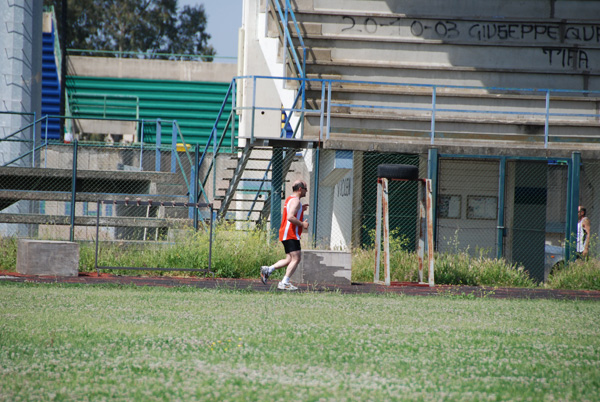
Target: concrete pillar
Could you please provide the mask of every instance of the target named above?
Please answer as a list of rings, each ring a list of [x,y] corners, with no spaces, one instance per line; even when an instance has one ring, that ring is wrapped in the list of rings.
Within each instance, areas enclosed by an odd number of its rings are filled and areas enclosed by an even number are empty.
[[[14,0],[10,2],[0,2],[0,13],[2,20],[0,24],[0,111],[8,111],[24,113],[35,113],[37,118],[41,117],[41,88],[42,24],[43,14],[41,1]],[[5,137],[33,121],[33,116],[0,114],[0,136]],[[0,164],[5,164],[30,149],[32,144],[3,142],[0,145]],[[36,130],[27,130],[14,137],[20,139],[33,140],[35,135],[37,142],[40,138],[40,127],[36,125]],[[31,166],[31,157],[20,160],[16,166],[23,165]]]
[[[42,23],[43,17],[42,2],[27,0],[0,1],[0,111],[24,113],[28,114],[0,114],[0,137],[4,138],[33,122],[35,118],[41,118]],[[0,142],[0,166],[10,162],[33,149],[33,140],[39,145],[41,132],[39,123],[33,128],[27,129],[11,138],[32,141],[30,142]],[[32,225],[14,225],[0,224],[0,235],[36,236],[36,227]],[[7,213],[35,213],[36,203],[23,201],[3,210]],[[32,166],[32,154],[11,164],[11,166]],[[40,157],[36,157],[37,165]]]

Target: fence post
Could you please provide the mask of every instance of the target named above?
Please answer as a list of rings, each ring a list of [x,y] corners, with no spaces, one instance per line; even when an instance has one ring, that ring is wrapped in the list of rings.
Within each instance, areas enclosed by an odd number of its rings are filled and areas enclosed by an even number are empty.
[[[504,214],[505,200],[505,192],[506,170],[506,156],[501,156],[499,163],[499,178],[498,201],[497,235],[497,258],[499,259],[503,257],[503,241],[505,230]]]
[[[319,181],[319,174],[320,152],[320,148],[321,147],[317,146],[315,152],[314,175],[314,181],[311,189],[312,193],[313,200],[311,206],[312,225],[313,247],[316,248],[317,244],[317,229],[318,221],[317,217],[318,205]]]
[[[578,218],[579,194],[580,169],[581,161],[581,156],[580,152],[573,152],[572,155],[569,176],[570,186],[570,190],[568,195],[569,199],[567,213],[568,229],[566,236],[565,259],[568,261],[572,261],[575,255],[577,238],[576,237]]]
[[[161,120],[159,117],[156,121],[156,149],[155,166],[155,170],[156,172],[160,172],[161,168],[161,150],[160,152],[161,144]]]
[[[193,214],[193,222],[194,228],[197,232],[198,226],[198,207],[197,205],[199,197],[198,196],[198,183],[199,179],[198,174],[199,153],[199,149],[200,145],[196,144],[194,151],[194,164],[191,168],[191,178],[192,186],[191,192],[189,196],[189,201],[194,203],[194,207],[189,210],[190,214]]]
[[[388,183],[388,179],[384,177],[378,177],[377,182],[376,230],[376,236],[375,243],[376,251],[374,279],[374,283],[382,283],[388,286],[391,284],[389,245],[389,210]],[[380,265],[382,256],[383,257],[384,272],[384,278],[383,282],[379,279],[380,271]],[[381,246],[382,236],[383,238],[383,255],[382,255]]]
[[[177,130],[176,121],[174,120],[172,124],[172,131],[171,152],[171,173],[175,173],[176,171],[176,163],[177,141]]]
[[[144,120],[141,120],[141,124],[138,126],[140,129],[140,137],[139,135],[140,143],[140,171],[143,171],[143,148],[144,140],[143,136],[144,130]]]
[[[77,160],[78,144],[78,140],[74,138],[73,147],[73,152],[72,175],[71,200],[70,221],[70,241],[73,242],[74,240],[75,212],[76,202],[76,190],[77,168]]]
[[[433,238],[435,243],[437,236],[437,206],[438,172],[439,156],[437,148],[431,148],[428,152],[428,167],[427,178],[431,180],[432,192],[432,206],[433,220],[432,224],[433,228]]]
[[[273,148],[272,159],[272,169],[271,192],[271,231],[274,238],[278,237],[279,224],[281,221],[281,191],[283,180],[282,174],[283,164],[283,148]]]

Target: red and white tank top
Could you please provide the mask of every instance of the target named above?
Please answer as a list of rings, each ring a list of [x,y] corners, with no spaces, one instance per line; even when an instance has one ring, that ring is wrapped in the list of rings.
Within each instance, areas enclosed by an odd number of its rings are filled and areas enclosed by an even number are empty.
[[[298,198],[291,194],[286,200],[284,205],[283,212],[282,220],[279,232],[279,241],[290,240],[299,240],[302,232],[303,226],[297,226],[288,221],[288,209],[290,202],[294,198]],[[299,208],[297,213],[296,218],[302,222],[303,220],[303,212],[302,203],[300,202]]]

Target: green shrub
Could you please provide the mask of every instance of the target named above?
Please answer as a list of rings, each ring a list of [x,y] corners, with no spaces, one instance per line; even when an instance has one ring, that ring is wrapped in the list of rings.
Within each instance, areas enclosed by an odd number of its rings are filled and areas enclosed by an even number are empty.
[[[486,286],[535,287],[535,283],[522,268],[511,264],[502,259],[493,259],[482,256],[474,257],[464,252],[435,254],[435,284]],[[416,253],[407,251],[397,246],[399,240],[391,240],[390,251],[391,281],[402,281],[414,282],[418,281],[418,259]],[[353,251],[352,260],[352,282],[372,282],[375,264],[375,248],[368,249],[357,249]],[[427,267],[424,267],[423,278],[427,282]],[[397,244],[393,248],[392,244]]]
[[[18,240],[16,237],[0,237],[0,269],[5,270],[12,270],[16,269],[17,250],[17,246]]]
[[[409,250],[409,242],[405,235],[401,235],[398,229],[390,231],[390,261],[391,271],[390,276],[392,282],[414,282],[418,281],[418,259],[416,253]],[[354,282],[373,282],[374,277],[375,259],[375,246],[363,248],[355,248],[352,252],[352,275],[351,280]],[[370,244],[375,244],[375,230],[369,231]],[[383,280],[383,255],[382,257],[380,271],[380,280]]]
[[[503,259],[490,258],[482,256],[474,257],[464,252],[454,254],[446,253],[436,255],[435,266],[435,283],[440,284],[482,286],[528,287],[536,287],[535,282],[531,279],[526,271],[522,267],[509,263]]]
[[[550,275],[546,284],[547,287],[559,289],[571,289],[575,290],[579,289],[588,290],[600,290],[600,260],[596,259],[590,259],[586,260],[578,260],[559,269]]]
[[[203,269],[208,267],[209,245],[209,233],[205,229],[195,232],[192,228],[179,230],[177,235],[168,242],[160,243],[126,243],[122,242],[110,243],[100,243],[99,255],[98,266],[125,267],[172,268],[190,268]],[[284,257],[283,249],[279,242],[270,240],[267,232],[259,230],[244,231],[236,230],[231,224],[223,224],[215,226],[211,259],[212,270],[219,277],[233,278],[258,277],[260,265],[269,265]],[[82,244],[80,252],[80,271],[93,271],[95,266],[95,243]],[[173,271],[168,275],[187,275],[191,273],[183,271]],[[110,273],[124,274],[125,270],[115,270]],[[154,271],[153,275],[160,275],[167,271]],[[140,273],[147,274],[146,270]]]
[[[177,236],[171,235],[168,242],[100,242],[99,266],[165,268],[206,268],[208,264],[209,237],[207,230],[202,229],[196,232],[189,228],[175,232]],[[260,265],[269,265],[284,257],[283,249],[278,241],[270,238],[270,233],[263,230],[240,231],[228,223],[215,226],[212,256],[212,269],[218,277],[231,278],[258,278]],[[485,257],[484,252],[477,256],[472,256],[465,252],[456,251],[452,253],[435,254],[435,284],[482,286],[537,287],[535,283],[522,268],[504,260]],[[578,261],[552,274],[546,284],[547,287],[561,289],[590,289],[600,290],[600,261],[596,259]],[[418,261],[416,253],[408,248],[407,239],[391,232],[390,247],[391,280],[397,282],[418,282]],[[352,249],[352,282],[373,282],[375,259],[375,247]],[[0,270],[16,270],[17,237],[0,237]],[[95,242],[80,242],[80,272],[95,271]],[[112,274],[133,275],[143,274],[160,275],[197,275],[183,271],[141,271],[110,270]],[[280,270],[273,275],[274,280],[281,277],[284,273]],[[427,281],[427,267],[424,267],[424,280]]]

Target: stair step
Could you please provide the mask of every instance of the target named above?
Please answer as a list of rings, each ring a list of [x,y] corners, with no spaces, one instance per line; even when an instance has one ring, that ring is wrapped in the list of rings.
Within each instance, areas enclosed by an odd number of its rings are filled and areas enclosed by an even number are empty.
[[[244,171],[258,171],[263,172],[267,169],[264,168],[263,169],[257,168],[245,168]],[[236,170],[236,168],[234,167],[229,167],[225,169],[228,170]],[[271,171],[271,168],[270,168],[267,170]]]
[[[263,202],[264,204],[265,200],[261,199],[233,199],[230,201],[235,202]]]
[[[235,191],[238,192],[244,192],[249,193],[247,192],[254,193],[259,192],[263,193],[263,192],[267,193],[271,192],[270,188],[269,190],[264,189],[259,191],[260,190],[252,189],[239,189],[239,188]],[[226,191],[229,189],[227,188],[217,188],[217,191]],[[224,195],[219,197],[223,197],[224,199]]]
[[[245,181],[258,182],[262,182],[262,181],[266,182],[270,182],[272,180],[270,179],[259,179],[245,178],[241,178],[240,181]],[[233,178],[223,178],[223,180],[233,180]]]
[[[259,213],[261,212],[257,210],[241,209],[235,209],[229,208],[228,207],[227,212],[246,212]]]

